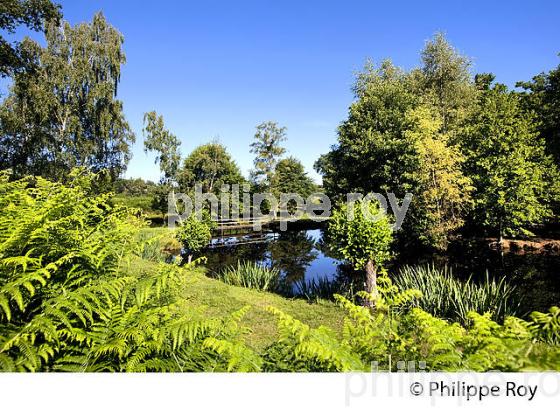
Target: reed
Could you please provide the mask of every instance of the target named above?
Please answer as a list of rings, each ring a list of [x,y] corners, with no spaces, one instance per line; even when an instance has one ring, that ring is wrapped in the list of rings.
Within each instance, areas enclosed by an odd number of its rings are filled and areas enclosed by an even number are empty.
[[[310,301],[321,299],[326,299],[328,300],[333,299],[333,294],[339,292],[339,286],[333,281],[326,278],[322,278],[307,280],[303,278],[297,281],[293,285],[293,296],[297,296],[302,297]]]
[[[394,283],[401,289],[419,289],[424,296],[414,304],[436,316],[463,323],[467,323],[467,312],[474,311],[481,314],[489,312],[493,320],[502,322],[506,316],[512,316],[518,314],[520,309],[520,302],[515,286],[510,284],[503,278],[498,280],[491,278],[487,271],[485,277],[480,281],[475,281],[471,275],[466,281],[453,276],[451,269],[447,267],[439,268],[433,265],[407,266],[401,268],[399,275],[394,278]]]
[[[214,276],[218,279],[229,285],[239,286],[254,289],[265,291],[275,291],[279,282],[280,272],[277,268],[267,267],[255,262],[245,261],[238,261],[237,266],[231,266],[221,270]]]

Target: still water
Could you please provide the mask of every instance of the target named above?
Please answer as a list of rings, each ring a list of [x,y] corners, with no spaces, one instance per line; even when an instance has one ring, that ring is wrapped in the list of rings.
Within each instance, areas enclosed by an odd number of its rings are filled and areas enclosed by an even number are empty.
[[[213,238],[211,247],[203,253],[208,259],[208,268],[211,273],[228,266],[236,266],[239,260],[247,260],[278,268],[287,287],[283,292],[293,296],[304,296],[311,286],[319,288],[328,293],[361,286],[361,275],[331,256],[324,242],[322,229],[314,229],[273,233],[261,233],[250,235]],[[493,277],[506,276],[508,281],[516,285],[523,301],[522,306],[524,311],[538,310],[543,311],[554,305],[560,305],[560,257],[556,255],[500,253],[483,244],[474,242],[457,244],[444,254],[413,254],[409,252],[401,252],[388,267],[391,274],[397,274],[401,265],[434,264],[438,266],[448,265],[457,276],[466,278],[471,275],[476,278],[485,276],[487,271]]]

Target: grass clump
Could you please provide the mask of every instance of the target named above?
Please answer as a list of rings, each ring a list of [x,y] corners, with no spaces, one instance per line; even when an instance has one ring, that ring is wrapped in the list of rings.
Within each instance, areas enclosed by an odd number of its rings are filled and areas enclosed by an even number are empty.
[[[394,279],[395,284],[402,290],[415,289],[422,291],[423,297],[415,302],[415,305],[436,316],[465,324],[468,320],[468,312],[474,311],[480,314],[489,313],[493,320],[501,322],[508,316],[514,316],[519,313],[520,305],[515,286],[510,284],[503,277],[499,280],[491,279],[487,273],[482,281],[475,282],[471,276],[466,280],[461,280],[453,275],[451,269],[447,267],[439,268],[431,265],[407,267],[401,268],[400,273]]]
[[[280,271],[276,268],[264,266],[255,262],[247,261],[238,261],[237,266],[230,266],[220,271],[216,274],[216,278],[229,285],[239,286],[247,288],[265,291],[274,291],[278,286],[280,275]]]
[[[139,230],[136,239],[140,247],[140,256],[144,259],[157,262],[169,262],[180,256],[182,245],[175,237],[175,230],[167,228],[156,228],[146,227]]]

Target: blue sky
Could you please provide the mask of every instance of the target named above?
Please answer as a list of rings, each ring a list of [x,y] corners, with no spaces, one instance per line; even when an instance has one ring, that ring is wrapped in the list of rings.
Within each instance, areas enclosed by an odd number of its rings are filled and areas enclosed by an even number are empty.
[[[154,110],[164,115],[167,125],[182,141],[183,156],[196,146],[216,138],[226,145],[245,174],[253,166],[249,146],[257,124],[266,120],[273,120],[288,128],[287,153],[300,159],[312,177],[319,178],[312,168],[314,161],[336,141],[336,127],[345,118],[352,96],[350,89],[355,71],[361,68],[367,56],[377,61],[389,57],[398,65],[407,68],[416,66],[425,41],[438,31],[444,31],[452,43],[463,53],[473,58],[475,72],[495,72],[498,80],[511,86],[544,70],[549,70],[560,63],[560,2],[556,1],[397,1],[225,1],[61,0],[65,18],[72,23],[89,21],[96,11],[102,10],[111,24],[124,34],[127,63],[123,71],[118,97],[124,101],[125,113],[138,138],[126,176],[159,180],[159,169],[142,150],[142,117],[144,112]]]

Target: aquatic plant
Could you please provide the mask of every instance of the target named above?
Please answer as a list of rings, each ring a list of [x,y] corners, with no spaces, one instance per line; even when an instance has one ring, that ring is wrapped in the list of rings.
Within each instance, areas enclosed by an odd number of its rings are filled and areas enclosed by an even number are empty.
[[[501,322],[508,316],[513,316],[519,313],[520,301],[515,287],[502,278],[498,280],[489,277],[488,271],[482,281],[475,281],[472,276],[465,280],[461,280],[452,274],[452,270],[446,266],[439,268],[433,265],[425,265],[421,266],[405,266],[401,268],[399,273],[394,279],[395,284],[401,289],[419,289],[424,297],[415,301],[414,305],[438,317],[454,320],[465,324],[468,319],[468,312],[473,311],[480,314],[489,313],[492,319]]]
[[[339,286],[333,281],[325,277],[321,277],[317,279],[313,278],[311,280],[307,280],[304,278],[293,283],[293,293],[298,296],[303,297],[309,300],[326,299],[332,299],[334,294],[339,291]]]
[[[239,286],[254,289],[266,291],[275,291],[278,285],[280,276],[280,271],[276,268],[272,267],[268,267],[258,263],[250,261],[238,261],[237,266],[230,266],[218,272],[215,276],[218,279],[229,285]]]
[[[166,262],[179,257],[181,251],[182,245],[175,237],[174,230],[167,228],[144,228],[139,230],[137,236],[137,240],[140,245],[140,256],[144,259],[157,262]]]

